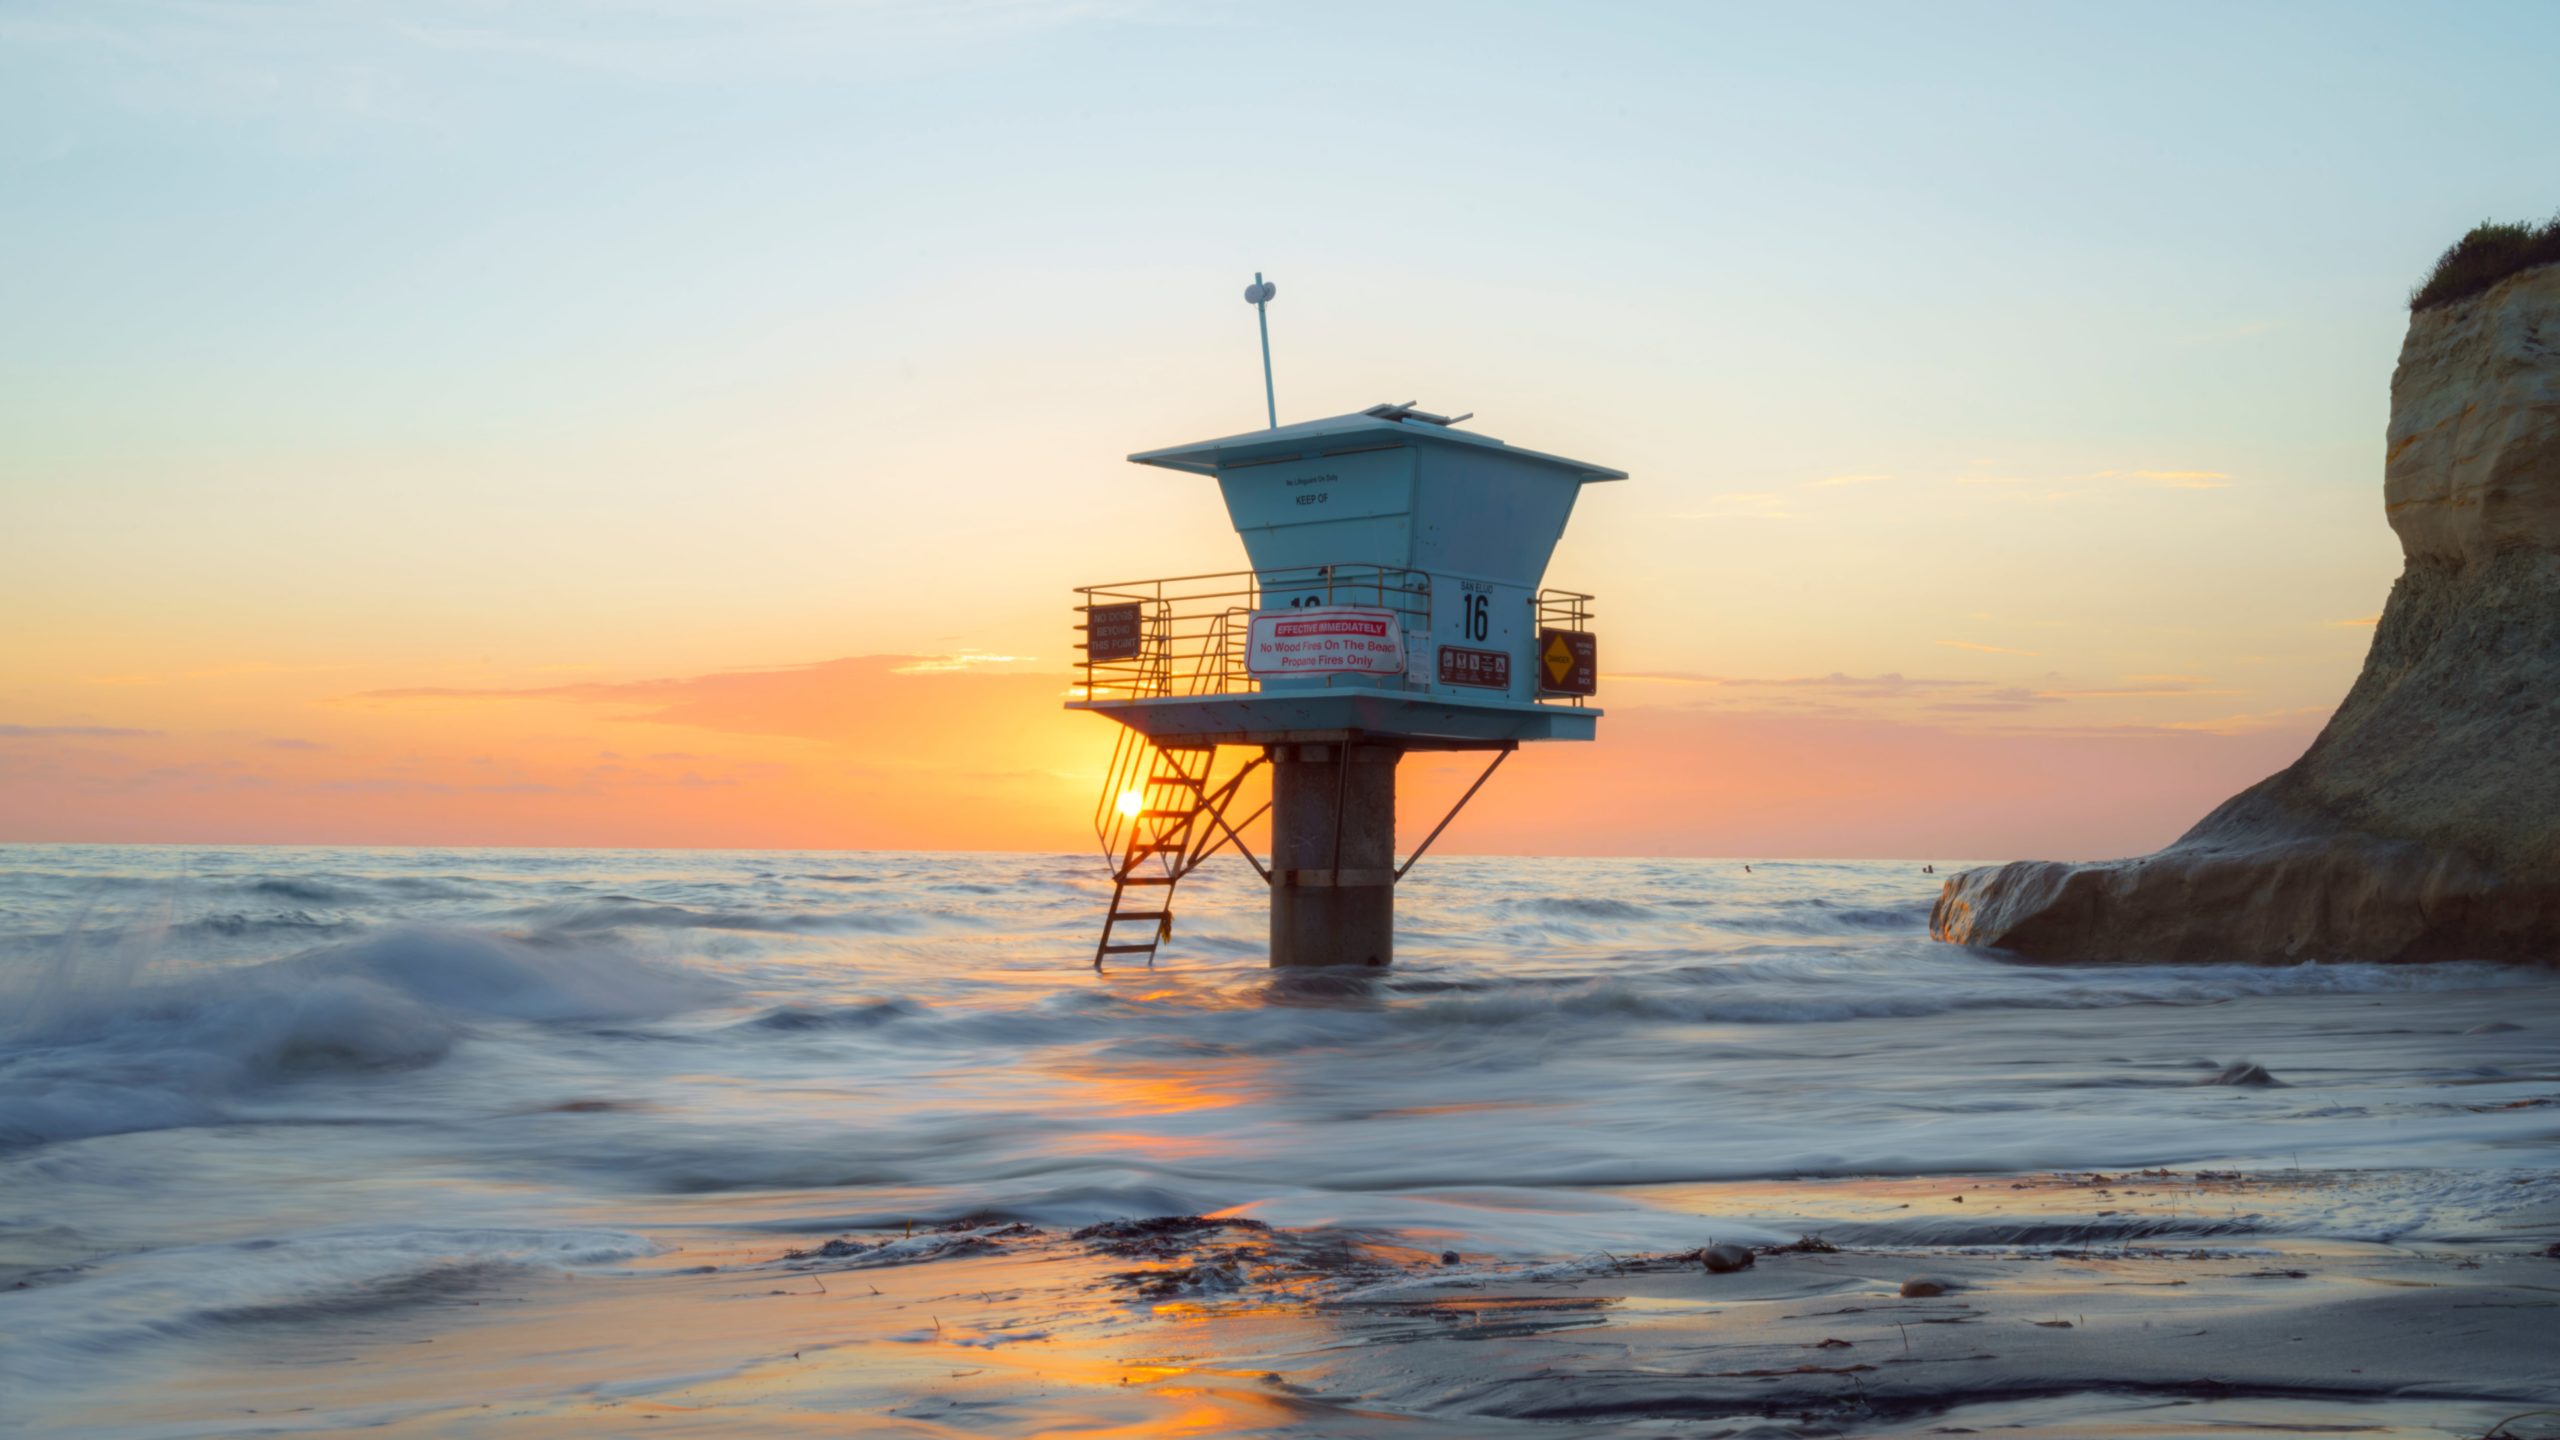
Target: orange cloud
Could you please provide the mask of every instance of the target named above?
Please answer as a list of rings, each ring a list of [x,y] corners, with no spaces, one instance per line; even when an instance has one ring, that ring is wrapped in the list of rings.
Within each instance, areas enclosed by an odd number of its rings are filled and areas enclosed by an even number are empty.
[[[2306,713],[2263,729],[2224,734],[2154,726],[2072,731],[2016,729],[1990,733],[1849,716],[1796,716],[1629,707],[1609,714],[1597,744],[1533,747],[1504,768],[1439,844],[1458,851],[1940,859],[2085,858],[2146,852],[2174,838],[2215,804],[2296,758],[2317,728],[2318,716]],[[1407,760],[1401,821],[1409,846],[1473,775],[1464,758]]]
[[[0,779],[13,803],[0,809],[0,838],[23,840],[1070,849],[1080,845],[1110,726],[1060,709],[1065,677],[984,666],[934,667],[926,656],[884,655],[670,678],[507,687],[399,687],[340,697],[294,710],[295,735],[175,727],[145,748],[124,743],[129,726],[15,726],[0,735]]]
[[[1078,850],[1086,844],[1093,797],[1116,726],[1060,707],[1070,677],[1000,663],[942,666],[912,654],[653,678],[474,687],[391,687],[327,700],[265,730],[18,724],[0,728],[0,840]],[[1757,678],[1664,673],[1614,691],[1598,744],[1539,745],[1511,763],[1439,844],[1445,852],[1987,857],[2028,853],[2077,856],[2145,850],[2300,751],[2318,721],[2310,710],[2143,726],[2021,724],[2079,698],[1984,681],[1887,673]],[[1404,769],[1405,844],[1413,845],[1477,771],[1474,758],[1414,755]]]

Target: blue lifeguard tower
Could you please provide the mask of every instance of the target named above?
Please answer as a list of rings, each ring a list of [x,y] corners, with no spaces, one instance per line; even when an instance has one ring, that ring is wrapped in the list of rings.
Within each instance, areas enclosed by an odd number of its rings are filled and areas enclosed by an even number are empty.
[[[1215,478],[1252,569],[1078,588],[1083,680],[1069,710],[1095,710],[1123,724],[1092,827],[1115,871],[1093,970],[1113,956],[1148,956],[1172,934],[1172,886],[1230,845],[1271,885],[1274,966],[1384,966],[1395,957],[1395,885],[1523,740],[1591,740],[1599,723],[1600,659],[1588,594],[1546,587],[1546,566],[1586,484],[1627,473],[1499,442],[1406,403],[1283,426],[1270,388],[1270,284],[1257,273],[1244,295],[1262,328],[1262,388],[1271,428],[1128,456],[1133,461]],[[1403,863],[1395,863],[1395,765],[1409,751],[1492,751],[1492,761]],[[1271,802],[1235,823],[1225,815],[1261,766],[1270,766]],[[1270,864],[1257,859],[1243,832],[1270,811]],[[1245,757],[1220,781],[1218,756],[1229,747]]]
[[[1383,966],[1391,961],[1394,885],[1520,742],[1595,738],[1597,673],[1590,595],[1544,586],[1545,569],[1585,484],[1626,478],[1623,471],[1506,444],[1408,403],[1132,454],[1133,462],[1215,479],[1251,569],[1079,589],[1080,692],[1068,703],[1125,725],[1096,813],[1096,834],[1115,863],[1113,898],[1093,963],[1154,953],[1171,932],[1173,887],[1207,858],[1231,843],[1272,886],[1271,964]],[[1402,864],[1395,859],[1395,765],[1408,751],[1491,751],[1486,771]],[[1249,775],[1269,765],[1271,801],[1239,822],[1229,818]],[[1270,863],[1255,856],[1243,833],[1268,810]],[[1221,779],[1222,751],[1239,755]]]

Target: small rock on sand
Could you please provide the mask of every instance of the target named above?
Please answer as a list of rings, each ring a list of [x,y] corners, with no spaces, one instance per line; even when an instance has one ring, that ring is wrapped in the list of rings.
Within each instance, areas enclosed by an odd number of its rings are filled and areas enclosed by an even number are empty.
[[[1949,1288],[1946,1282],[1931,1277],[1910,1277],[1902,1283],[1899,1294],[1904,1298],[1925,1298],[1945,1295]]]
[[[1458,1251],[1451,1250],[1442,1252],[1439,1262],[1446,1266],[1453,1266],[1461,1263],[1461,1257]]]
[[[2209,1085],[2252,1087],[2271,1087],[2283,1084],[2262,1066],[2247,1061],[2238,1061],[2225,1066],[2215,1075],[2202,1082]]]
[[[1712,1244],[1701,1249],[1701,1258],[1706,1270],[1715,1273],[1728,1273],[1750,1267],[1755,1264],[1756,1257],[1750,1249],[1736,1244]]]
[[[2520,1031],[2523,1027],[2515,1023],[2506,1021],[2491,1021],[2475,1025],[2464,1030],[2462,1034],[2468,1036]]]

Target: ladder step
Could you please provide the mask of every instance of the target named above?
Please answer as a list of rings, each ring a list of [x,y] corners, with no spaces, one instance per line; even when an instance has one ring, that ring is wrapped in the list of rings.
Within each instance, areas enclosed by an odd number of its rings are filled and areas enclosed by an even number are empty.
[[[1112,956],[1143,956],[1151,966],[1173,920],[1169,900],[1181,874],[1136,873],[1141,870],[1177,869],[1193,848],[1201,815],[1209,813],[1209,784],[1218,749],[1210,745],[1155,746],[1151,756],[1142,749],[1130,769],[1114,769],[1114,787],[1135,780],[1141,808],[1130,814],[1113,893],[1093,962],[1098,972]],[[1155,909],[1121,909],[1126,890],[1138,886],[1160,887]],[[1149,926],[1147,941],[1115,941],[1115,926]]]

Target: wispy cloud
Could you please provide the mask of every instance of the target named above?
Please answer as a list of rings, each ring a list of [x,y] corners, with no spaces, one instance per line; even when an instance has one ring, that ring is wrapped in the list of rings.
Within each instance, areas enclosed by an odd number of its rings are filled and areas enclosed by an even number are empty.
[[[1925,692],[1970,689],[1986,683],[1977,681],[1907,677],[1896,671],[1866,678],[1833,671],[1827,675],[1764,679],[1736,679],[1725,682],[1732,685],[1833,691],[1861,698],[1901,698]]]
[[[2058,698],[2079,700],[2214,696],[2225,697],[2245,693],[2239,690],[2223,689],[2207,689],[2182,684],[2096,689],[2059,689],[2042,692]]]
[[[1972,698],[1934,702],[1924,708],[1931,711],[1951,714],[2012,713],[2063,703],[2068,697],[2057,693],[2032,691],[2020,687],[2010,686],[1987,691]]]
[[[2180,343],[2194,345],[2209,344],[2248,339],[2277,332],[2286,328],[2284,322],[2273,320],[2254,320],[2216,329],[2191,333],[2183,337]]]
[[[1718,686],[1730,683],[1726,677],[1684,672],[1610,671],[1603,671],[1600,678],[1604,682],[1619,682],[1706,686]]]
[[[2121,468],[2056,476],[1977,472],[1950,476],[1954,484],[1968,486],[2060,486],[2065,488],[2041,492],[2036,498],[2048,500],[2091,498],[2125,486],[2180,490],[2215,490],[2229,488],[2236,482],[2233,473],[2201,469]]]
[[[1003,704],[1034,704],[1053,699],[1058,676],[1008,667],[934,664],[947,656],[873,655],[790,666],[719,671],[691,676],[524,687],[409,687],[364,692],[350,698],[369,703],[549,703],[602,707],[610,719],[737,733],[798,737],[858,748],[917,727],[938,727],[937,740],[947,741],[968,725],[1011,725],[991,695],[1011,695]]]
[[[0,724],[0,738],[24,739],[67,738],[112,739],[161,737],[164,733],[158,730],[86,725],[50,726],[15,724]]]
[[[1732,699],[1754,706],[1840,708],[1836,702],[1920,702],[1920,710],[1950,714],[2014,712],[2060,704],[2079,697],[2059,691],[2038,691],[1994,681],[1905,675],[1895,671],[1870,676],[1842,673],[1777,677],[1722,676],[1685,672],[1612,672],[1603,674],[1604,683],[1710,687],[1736,691]]]
[[[1806,488],[1829,488],[1854,486],[1889,481],[1895,477],[1888,473],[1852,473],[1834,475],[1800,482]]]
[[[893,670],[894,674],[924,674],[966,671],[974,667],[1035,663],[1036,657],[1004,655],[966,651],[949,655],[922,657]]]
[[[2302,724],[2307,718],[2330,714],[2333,708],[2324,704],[2252,713],[2231,715],[2206,719],[2168,723],[2160,728],[2176,731],[2220,735],[2239,735],[2293,727]]]
[[[1939,640],[1933,643],[1941,647],[1975,652],[2026,657],[2038,657],[2041,652],[1976,642],[1956,640]]]
[[[289,665],[271,662],[247,662],[195,667],[177,671],[124,673],[83,677],[82,684],[111,687],[133,687],[272,676],[299,673],[315,673],[344,668],[337,665]]]
[[[1728,492],[1707,497],[1704,504],[1697,509],[1669,514],[1666,518],[1677,520],[1756,519],[1775,520],[1792,520],[1799,517],[1787,509],[1786,496],[1776,492]]]
[[[2331,628],[2357,629],[2366,629],[2376,627],[2381,616],[2378,612],[2370,616],[2327,622]]]
[[[2133,469],[2097,472],[2096,478],[2129,480],[2163,488],[2200,490],[2229,488],[2234,478],[2230,473],[2202,470]]]

